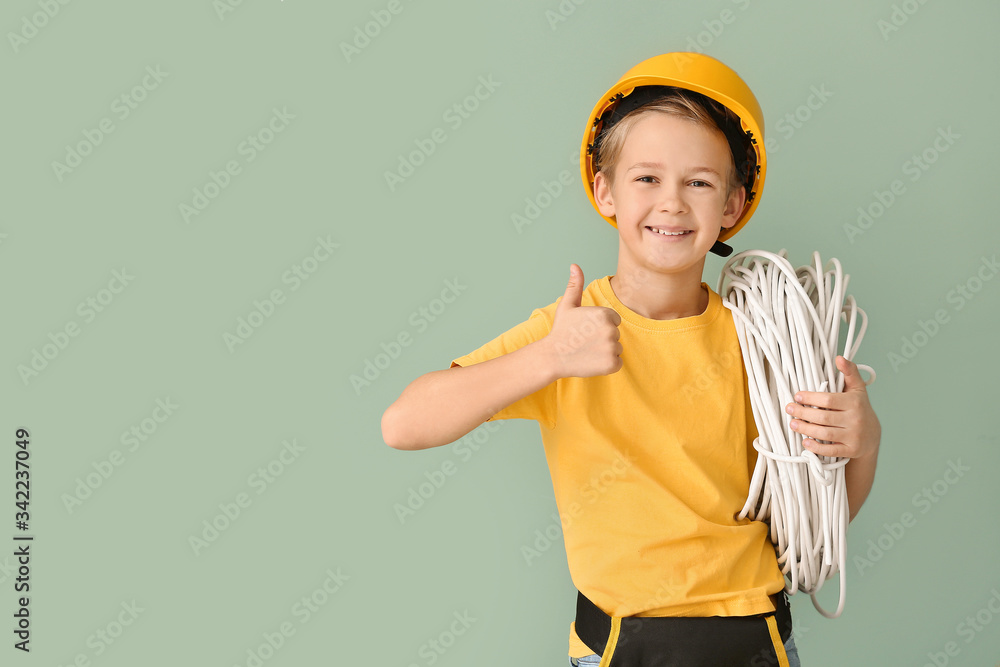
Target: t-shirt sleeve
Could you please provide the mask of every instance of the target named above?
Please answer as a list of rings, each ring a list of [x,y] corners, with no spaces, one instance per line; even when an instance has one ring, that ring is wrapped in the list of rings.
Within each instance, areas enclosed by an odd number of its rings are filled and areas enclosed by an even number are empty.
[[[470,353],[453,360],[450,367],[469,366],[502,356],[543,338],[551,331],[551,320],[549,315],[544,309],[535,309],[527,320],[517,325]],[[554,428],[556,412],[555,408],[556,382],[552,383],[520,399],[500,410],[487,421],[493,421],[509,419],[532,419],[551,428]]]

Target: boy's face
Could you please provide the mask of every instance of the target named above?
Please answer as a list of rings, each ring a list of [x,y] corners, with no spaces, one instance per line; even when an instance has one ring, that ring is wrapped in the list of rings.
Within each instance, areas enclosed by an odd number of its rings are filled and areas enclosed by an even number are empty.
[[[659,273],[679,274],[700,283],[705,257],[723,229],[731,227],[737,220],[745,202],[745,189],[738,188],[725,200],[728,175],[733,167],[730,148],[722,135],[690,121],[658,112],[651,112],[644,115],[629,132],[616,166],[613,188],[602,171],[595,175],[595,198],[602,215],[615,216],[620,237],[619,274],[640,267]],[[650,228],[660,228],[675,235],[664,235]]]

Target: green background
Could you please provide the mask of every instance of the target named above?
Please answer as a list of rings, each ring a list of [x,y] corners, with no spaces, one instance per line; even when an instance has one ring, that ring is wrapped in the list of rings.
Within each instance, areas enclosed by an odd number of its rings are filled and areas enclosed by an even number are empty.
[[[1000,245],[995,212],[1000,5],[993,2],[579,2],[412,2],[338,3],[248,0],[223,12],[208,0],[162,3],[15,1],[3,5],[0,272],[3,324],[0,419],[5,557],[0,557],[0,606],[5,616],[2,664],[93,665],[247,665],[269,633],[293,629],[263,665],[563,665],[576,598],[560,537],[529,564],[521,551],[552,526],[556,509],[537,424],[516,419],[476,433],[482,446],[402,452],[381,439],[380,418],[409,382],[478,347],[564,293],[571,262],[582,266],[586,281],[615,273],[618,237],[583,195],[576,157],[589,110],[626,69],[654,54],[701,49],[733,67],[751,86],[765,111],[769,161],[765,191],[752,222],[732,240],[736,250],[787,248],[793,265],[808,263],[812,251],[840,259],[871,324],[856,359],[879,372],[869,394],[884,430],[875,487],[850,530],[846,610],[838,620],[822,619],[804,594],[792,600],[802,665],[923,665],[955,641],[948,665],[992,666],[1000,662],[1000,619],[987,607],[1000,582],[996,329],[1000,280],[987,280],[960,308],[948,293],[973,278]],[[31,432],[31,654],[13,650],[15,429]],[[446,138],[403,183],[390,190],[384,175],[440,127]],[[517,229],[511,219],[566,169],[571,182],[530,225]],[[284,298],[244,342],[228,346],[225,337],[277,288]],[[414,514],[401,521],[395,507],[450,461],[455,469]],[[906,189],[861,235],[845,229],[898,178]],[[356,390],[351,379],[404,332],[411,340],[371,383]],[[180,213],[231,159],[240,169],[197,216]],[[115,126],[69,174],[52,167],[107,119]],[[499,84],[457,128],[443,114],[476,91],[481,76]],[[946,319],[905,364],[891,361],[940,308]],[[148,66],[165,74],[122,119],[113,101],[141,86]],[[431,321],[421,317],[450,279],[467,287]],[[375,17],[392,20],[353,55],[343,51]],[[904,163],[926,150],[936,160],[914,180]],[[340,246],[325,261],[308,264],[320,237]],[[213,521],[226,528],[198,550],[190,542]],[[913,497],[936,483],[945,491],[932,506],[918,505]],[[992,621],[970,637],[958,625],[978,612]],[[476,621],[450,643],[448,629],[464,611]],[[953,485],[942,482],[950,461],[972,468]],[[251,160],[240,144],[258,133],[268,144]],[[889,547],[863,572],[856,565],[880,540]],[[267,135],[276,108],[294,116],[279,133]],[[723,260],[709,255],[704,278],[714,288]],[[133,451],[121,437],[144,422],[148,431]],[[959,136],[943,153],[932,149],[940,128]],[[348,577],[333,594],[322,593],[328,570]],[[118,635],[122,603],[143,609]],[[250,501],[228,525],[220,505],[231,509],[241,493]],[[285,273],[305,263],[314,271],[297,286]],[[21,374],[45,348],[52,356],[36,374]],[[830,96],[817,110],[802,106],[824,85]],[[891,530],[905,511],[917,519],[901,536]],[[95,317],[77,308],[88,299],[106,299]],[[297,605],[305,597],[324,601],[306,618]],[[300,453],[279,464],[283,443],[295,440]],[[179,406],[158,423],[157,399]],[[838,587],[829,585],[820,600],[835,607]],[[111,278],[122,269],[133,277],[124,290]],[[279,473],[263,484],[255,473],[269,466]],[[78,335],[53,344],[75,322]],[[427,648],[444,633],[445,652]]]

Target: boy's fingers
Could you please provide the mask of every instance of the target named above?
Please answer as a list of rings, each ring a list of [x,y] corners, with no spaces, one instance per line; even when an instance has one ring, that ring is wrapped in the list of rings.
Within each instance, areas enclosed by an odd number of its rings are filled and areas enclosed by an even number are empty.
[[[842,409],[843,393],[851,391],[863,390],[867,393],[865,382],[857,365],[842,356],[838,355],[835,359],[836,366],[845,376],[844,392],[818,392],[802,391],[796,392],[794,399],[798,404],[830,409]]]
[[[839,442],[839,438],[843,436],[844,432],[843,428],[810,423],[799,420],[793,420],[790,424],[791,428],[805,437],[832,442]]]
[[[834,408],[838,394],[829,392],[816,392],[800,391],[795,394],[794,399],[798,404],[805,406],[813,406],[821,408]]]
[[[842,427],[840,421],[841,411],[807,407],[795,403],[791,403],[786,406],[786,412],[794,418],[815,424]]]
[[[839,369],[845,374],[845,380],[844,391],[866,390],[866,386],[864,381],[856,364],[852,361],[847,360],[842,356],[838,356],[835,360]]]
[[[803,447],[808,450],[818,455],[824,456],[841,458],[849,456],[850,452],[849,448],[845,445],[841,443],[829,444],[823,444],[811,439],[803,439]]]
[[[571,264],[570,271],[570,277],[563,298],[558,307],[560,310],[572,307],[580,307],[582,302],[583,280],[583,273],[581,268],[575,264]]]

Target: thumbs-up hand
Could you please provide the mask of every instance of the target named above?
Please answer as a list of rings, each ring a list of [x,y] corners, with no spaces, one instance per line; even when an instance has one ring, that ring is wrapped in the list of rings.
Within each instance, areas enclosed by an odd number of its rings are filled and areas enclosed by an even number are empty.
[[[582,269],[573,263],[570,268],[571,275],[564,295],[556,308],[552,329],[544,340],[549,344],[557,377],[587,377],[612,374],[622,368],[623,363],[620,357],[623,348],[619,340],[618,326],[622,319],[614,309],[601,306],[581,306],[584,278]]]

